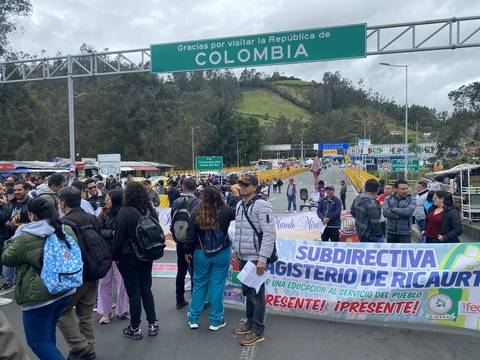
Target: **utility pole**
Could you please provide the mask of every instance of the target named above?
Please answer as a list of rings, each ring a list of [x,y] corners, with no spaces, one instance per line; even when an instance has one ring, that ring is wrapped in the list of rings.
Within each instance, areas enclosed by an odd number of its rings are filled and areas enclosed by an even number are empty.
[[[67,79],[68,101],[69,123],[69,144],[70,166],[70,170],[73,171],[75,170],[75,132],[74,109],[73,77],[72,76],[73,72],[72,59],[69,54],[67,57]]]
[[[195,172],[195,153],[194,136],[194,131],[195,127],[193,127],[191,128],[192,146],[192,168],[194,174]]]

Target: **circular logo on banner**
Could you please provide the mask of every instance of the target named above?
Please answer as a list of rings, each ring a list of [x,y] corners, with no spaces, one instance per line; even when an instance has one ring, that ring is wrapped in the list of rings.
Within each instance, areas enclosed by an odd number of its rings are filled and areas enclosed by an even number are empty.
[[[382,164],[382,170],[385,172],[390,172],[392,170],[392,166],[390,162],[386,162]]]
[[[340,219],[341,221],[340,233],[346,236],[350,236],[355,234],[356,232],[355,218],[352,216],[350,212],[343,212]]]
[[[451,310],[453,306],[453,302],[451,298],[447,295],[443,294],[438,294],[430,297],[428,301],[428,309],[431,313],[441,315],[446,314]]]

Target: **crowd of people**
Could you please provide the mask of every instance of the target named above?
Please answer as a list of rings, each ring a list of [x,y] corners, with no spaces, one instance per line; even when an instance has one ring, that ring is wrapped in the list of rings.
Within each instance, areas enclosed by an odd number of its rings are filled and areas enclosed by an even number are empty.
[[[357,234],[361,242],[398,243],[412,243],[412,227],[416,225],[420,241],[426,243],[453,243],[458,242],[463,230],[460,213],[454,203],[452,194],[446,191],[428,189],[426,181],[418,181],[416,188],[416,194],[412,195],[407,181],[400,179],[393,184],[386,184],[384,180],[369,179],[365,183],[363,191],[354,200],[350,210],[352,215],[355,219]],[[322,236],[322,241],[339,241],[340,221],[341,211],[346,209],[345,202],[347,189],[345,181],[341,181],[340,199],[335,194],[335,189],[333,185],[325,185],[324,180],[319,180],[310,198],[311,201],[317,209],[317,214],[325,226]],[[287,212],[290,210],[290,200]]]
[[[186,322],[191,330],[200,328],[199,320],[206,303],[209,303],[209,330],[216,331],[225,327],[223,294],[231,257],[243,268],[248,261],[253,261],[259,275],[264,273],[266,265],[276,254],[275,246],[276,232],[273,208],[261,192],[262,186],[255,175],[246,175],[237,181],[232,179],[228,185],[228,197],[216,178],[200,179],[182,177],[170,180],[168,184],[128,181],[123,185],[113,177],[104,182],[101,176],[80,180],[69,174],[68,178],[60,174],[53,174],[46,178],[33,177],[23,178],[7,177],[0,187],[0,242],[2,246],[1,258],[5,279],[2,291],[15,290],[15,300],[22,308],[23,323],[26,342],[39,359],[96,359],[94,321],[106,326],[112,321],[114,307],[118,319],[129,320],[121,335],[134,340],[141,340],[144,334],[141,326],[142,306],[145,312],[148,336],[155,337],[159,330],[152,284],[152,262],[161,255],[148,258],[149,247],[144,244],[148,239],[150,247],[157,246],[152,239],[164,247],[165,237],[158,223],[157,202],[159,195],[168,195],[171,205],[171,230],[173,238],[177,243],[178,269],[176,284],[176,309],[189,307]],[[78,263],[73,251],[78,247],[82,265],[80,282],[59,292],[52,292],[43,275],[57,266],[50,262],[44,264],[44,252],[50,242],[65,250],[62,256]],[[246,299],[246,319],[232,330],[237,334],[244,335],[240,343],[246,347],[265,340],[265,287],[258,291],[243,285],[243,292]],[[66,358],[56,347],[56,331],[58,327],[70,350]],[[192,278],[192,293],[189,304],[185,299],[185,277],[189,271]],[[18,341],[13,336],[0,336],[0,346],[18,347]],[[62,274],[65,287],[80,275],[76,272]],[[235,240],[228,237],[228,227],[232,219],[236,221]],[[0,305],[7,305],[12,300],[0,297]],[[117,293],[113,302],[113,281]],[[7,327],[6,332],[14,331]]]
[[[53,360],[65,358],[56,347],[56,328],[60,330],[70,349],[67,359],[95,359],[94,312],[98,313],[97,321],[104,326],[112,321],[114,307],[117,318],[131,322],[122,332],[123,337],[138,340],[144,338],[141,324],[142,306],[145,312],[148,336],[156,336],[159,330],[152,284],[152,260],[139,250],[140,226],[148,234],[150,224],[160,242],[165,240],[156,209],[160,195],[167,195],[171,205],[171,233],[177,245],[176,309],[188,308],[186,322],[191,330],[199,329],[200,316],[208,302],[209,306],[209,329],[216,332],[225,326],[223,295],[232,253],[241,270],[249,260],[255,264],[258,275],[262,275],[268,262],[274,261],[276,232],[273,209],[264,190],[272,185],[275,192],[281,192],[281,180],[259,182],[255,175],[246,175],[239,179],[230,179],[223,187],[215,176],[202,179],[182,177],[169,179],[168,183],[153,184],[148,180],[138,183],[129,178],[124,185],[111,176],[104,182],[101,176],[80,180],[71,175],[53,174],[47,178],[35,177],[23,178],[7,177],[0,187],[0,239],[4,281],[1,291],[15,290],[15,300],[22,308],[24,330],[27,343],[39,358]],[[417,225],[421,241],[428,243],[458,242],[463,229],[460,216],[449,192],[429,190],[423,180],[417,183],[416,196],[411,195],[407,181],[399,180],[393,185],[372,179],[366,181],[363,191],[353,201],[350,212],[356,220],[357,234],[361,242],[411,243],[412,225]],[[81,284],[58,293],[49,292],[42,274],[45,267],[44,250],[51,237],[67,245],[78,244],[83,264]],[[318,215],[325,227],[322,233],[322,241],[338,241],[347,190],[345,181],[341,182],[340,197],[335,196],[335,187],[319,179],[310,199],[316,206]],[[265,340],[265,286],[258,291],[243,285],[242,289],[246,300],[246,320],[233,329],[236,334],[245,335],[241,342],[245,347]],[[286,191],[289,211],[296,211],[297,186],[293,178],[288,180]],[[192,290],[190,303],[185,300],[185,279],[188,272],[191,276]],[[228,237],[229,223],[235,219],[235,240]],[[9,304],[10,299],[0,297],[0,305]],[[116,304],[112,293],[115,281]]]

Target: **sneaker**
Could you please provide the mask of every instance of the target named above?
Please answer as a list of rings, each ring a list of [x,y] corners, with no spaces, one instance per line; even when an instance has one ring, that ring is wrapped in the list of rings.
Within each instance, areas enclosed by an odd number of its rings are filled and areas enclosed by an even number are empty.
[[[134,329],[130,326],[123,330],[123,335],[124,337],[136,340],[141,340],[143,337],[142,332],[140,328]]]
[[[287,210],[286,209],[286,213],[289,213],[291,211]]]
[[[5,283],[0,287],[0,291],[4,291],[11,290],[15,289],[15,284],[13,283],[11,284]]]
[[[191,330],[200,328],[199,327],[199,324],[197,323],[193,323],[189,322],[189,326]]]
[[[109,315],[105,315],[101,317],[99,321],[99,324],[107,324],[111,323],[111,316]]]
[[[253,332],[251,332],[245,336],[244,339],[241,340],[240,343],[243,346],[251,346],[256,344],[265,340],[265,336],[262,334],[257,334]]]
[[[252,332],[251,326],[243,323],[234,328],[233,331],[235,334],[240,335],[244,335],[248,334]]]
[[[157,336],[159,330],[159,326],[157,321],[153,324],[149,324],[148,327],[148,335],[154,337],[152,336]]]
[[[189,303],[184,300],[182,302],[178,302],[176,305],[176,309],[181,309],[189,305]]]
[[[0,306],[8,305],[8,304],[12,303],[13,300],[12,299],[4,298],[0,297]]]
[[[121,320],[129,319],[131,318],[129,313],[127,311],[126,313],[119,315],[117,315],[117,318]]]
[[[226,326],[226,322],[224,319],[221,324],[217,325],[211,325],[209,326],[209,330],[214,331],[216,331]]]

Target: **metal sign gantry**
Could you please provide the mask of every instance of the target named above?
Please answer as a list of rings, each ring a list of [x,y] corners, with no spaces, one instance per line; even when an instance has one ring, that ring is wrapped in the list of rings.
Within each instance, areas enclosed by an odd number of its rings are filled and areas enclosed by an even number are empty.
[[[143,48],[133,50],[96,52],[74,55],[27,59],[0,63],[0,84],[15,83],[56,79],[68,79],[68,86],[70,149],[70,158],[73,165],[75,158],[74,109],[73,78],[150,72],[151,48]],[[367,26],[366,40],[367,50],[367,55],[377,55],[439,50],[480,47],[480,40],[477,35],[480,31],[480,16],[471,16],[402,23],[373,26]]]

